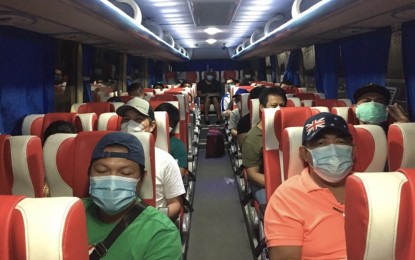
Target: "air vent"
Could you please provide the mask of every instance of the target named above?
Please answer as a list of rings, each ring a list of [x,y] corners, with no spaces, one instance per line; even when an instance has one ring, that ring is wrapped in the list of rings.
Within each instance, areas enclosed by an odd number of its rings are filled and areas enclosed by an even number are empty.
[[[87,38],[88,40],[88,35],[87,35],[83,33],[74,32],[72,33],[66,33],[53,35],[54,37],[65,40],[79,42],[84,42]]]
[[[34,24],[37,21],[35,17],[24,15],[20,13],[10,12],[0,12],[0,25],[19,26],[26,26]]]
[[[341,34],[350,35],[354,35],[366,33],[376,30],[374,28],[354,27],[350,27],[348,28],[343,28],[339,30],[340,35]]]
[[[197,26],[214,26],[229,25],[233,16],[237,8],[236,0],[231,2],[192,2],[193,10],[193,15]]]

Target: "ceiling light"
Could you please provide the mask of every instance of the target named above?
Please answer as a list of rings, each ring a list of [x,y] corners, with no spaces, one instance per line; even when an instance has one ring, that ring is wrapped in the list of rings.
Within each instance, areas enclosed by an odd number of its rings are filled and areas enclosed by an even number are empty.
[[[210,44],[215,44],[213,43],[217,42],[217,40],[212,38],[208,39],[205,41]]]
[[[210,27],[206,29],[203,31],[210,35],[214,35],[219,32],[221,32],[223,31],[215,27]]]

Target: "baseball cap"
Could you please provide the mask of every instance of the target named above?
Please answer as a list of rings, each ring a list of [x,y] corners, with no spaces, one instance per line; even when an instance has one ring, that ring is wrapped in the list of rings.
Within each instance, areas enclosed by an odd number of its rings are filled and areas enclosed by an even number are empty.
[[[366,85],[365,85],[355,91],[353,96],[355,103],[362,96],[365,94],[370,93],[377,93],[381,95],[386,98],[387,103],[389,103],[391,98],[391,95],[388,89],[387,89],[383,86],[371,83]]]
[[[154,112],[149,103],[145,100],[141,98],[135,97],[134,97],[125,104],[117,108],[116,112],[119,116],[123,116],[126,110],[134,110],[143,115],[150,117],[151,120],[155,120],[154,113]]]
[[[238,95],[240,95],[244,93],[248,93],[250,92],[245,89],[239,88],[235,93],[233,96],[234,97]]]
[[[145,161],[144,150],[142,145],[138,138],[131,134],[124,132],[112,132],[103,136],[99,141],[92,152],[91,161],[98,159],[110,157],[115,158],[124,158],[136,162],[136,163],[145,166]],[[127,147],[128,151],[127,153],[112,152],[108,152],[104,151],[105,147],[115,144],[120,145]]]
[[[321,112],[307,119],[304,125],[302,137],[302,143],[303,145],[307,142],[311,141],[315,136],[323,130],[331,128],[331,129],[335,129],[346,135],[352,137],[348,129],[348,125],[342,117],[326,112]]]

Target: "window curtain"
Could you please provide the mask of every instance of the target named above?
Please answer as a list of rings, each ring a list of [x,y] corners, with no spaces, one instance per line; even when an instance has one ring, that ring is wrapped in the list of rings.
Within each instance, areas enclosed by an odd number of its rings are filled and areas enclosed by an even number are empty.
[[[133,56],[129,55],[127,55],[127,78],[126,76],[127,80],[127,90],[128,88],[132,83],[133,68]]]
[[[155,82],[155,61],[152,59],[148,59],[148,82],[149,86],[153,85]],[[146,87],[148,86],[143,86]]]
[[[155,78],[156,82],[162,82],[163,80],[163,63],[160,61],[156,61],[155,66]]]
[[[353,100],[353,94],[355,90],[368,83],[376,83],[384,86],[386,81],[386,77],[389,53],[391,34],[390,28],[385,28],[375,32],[348,38],[341,41],[341,54],[343,59],[346,87],[346,94],[349,99]]]
[[[0,129],[1,133],[12,134],[21,134],[21,124],[25,116],[29,114],[42,114],[54,111],[54,60],[55,40],[51,37],[10,27],[2,26],[0,32],[0,112],[1,110]]]
[[[95,48],[92,47],[88,45],[82,45],[82,49],[83,69],[83,86],[84,90],[83,95],[83,102],[92,102],[93,100],[90,84],[91,66],[94,59],[95,52]]]
[[[291,81],[294,85],[299,86],[301,86],[301,84],[298,72],[299,68],[300,54],[302,52],[298,49],[290,52],[290,53],[286,69],[285,70],[283,76],[283,81],[287,80]]]
[[[340,52],[340,47],[337,41],[328,43],[320,44],[315,45],[315,81],[317,92],[324,93],[327,98],[338,99],[338,76]]]
[[[270,58],[271,67],[272,71],[271,78],[272,78],[272,82],[277,82],[277,76],[276,72],[277,68],[277,60],[275,55],[271,55]]]
[[[406,89],[408,109],[409,115],[412,122],[415,118],[415,58],[415,21],[402,24],[402,49],[403,63],[403,67],[405,78]]]
[[[259,59],[258,60],[258,80],[261,81],[266,81],[266,65],[265,58],[261,58]]]

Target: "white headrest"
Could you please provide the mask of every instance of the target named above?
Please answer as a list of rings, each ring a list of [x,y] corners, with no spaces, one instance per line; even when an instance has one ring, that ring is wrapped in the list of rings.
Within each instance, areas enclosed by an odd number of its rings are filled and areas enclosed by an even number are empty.
[[[99,131],[107,131],[108,129],[108,123],[111,118],[118,117],[118,115],[114,112],[106,112],[101,114],[98,119],[98,125],[97,127]]]
[[[289,127],[284,129],[285,132],[287,132],[289,139],[289,154],[288,175],[287,173],[288,178],[297,175],[301,173],[303,169],[303,165],[299,155],[299,148],[302,144],[302,137],[303,127]]]
[[[73,134],[59,133],[60,134],[55,134],[48,137],[43,147],[43,152],[45,172],[46,178],[49,185],[49,189],[51,197],[64,196],[73,196],[73,190],[63,179],[58,169],[57,164],[57,155],[61,145],[67,140],[76,138],[77,134]]]
[[[169,152],[169,133],[168,128],[169,130],[168,120],[168,116],[167,112],[163,111],[156,111],[154,112],[156,123],[157,121],[157,136],[155,144],[155,146],[167,152]]]
[[[263,137],[265,140],[263,149],[268,150],[277,150],[279,147],[279,142],[275,134],[274,126],[274,122],[275,114],[278,109],[279,108],[264,108],[262,113],[264,114],[263,130],[262,130],[264,134]]]
[[[402,141],[403,149],[403,155],[401,164],[400,168],[415,168],[415,146],[413,142],[415,135],[415,123],[396,123],[392,125],[399,128],[402,135],[402,137],[403,143]]]
[[[363,259],[395,259],[395,249],[400,203],[400,196],[402,187],[405,182],[407,182],[405,175],[399,172],[375,172],[373,173],[355,173],[354,176],[360,178],[365,189],[367,201],[367,206],[369,211],[367,237],[366,243],[365,258]]]
[[[34,133],[31,133],[31,127],[34,121],[39,118],[43,118],[44,116],[44,114],[32,114],[25,116],[23,120],[22,127],[22,135],[31,135]]]
[[[260,112],[260,104],[259,99],[252,99],[250,100],[251,104],[251,109],[250,113],[251,121],[251,128],[255,125],[260,121],[260,116],[259,118]]]
[[[58,259],[63,259],[63,244],[68,241],[64,241],[62,235],[66,232],[65,227],[65,221],[71,208],[80,199],[75,197],[62,197],[58,198],[28,198],[24,199],[17,204],[16,209],[22,214],[22,218],[24,222],[26,249],[27,259],[43,259],[47,260]]]
[[[133,136],[134,135],[138,138],[142,145],[144,150],[145,158],[145,170],[147,171],[147,175],[144,180],[141,190],[140,197],[143,199],[154,199],[153,192],[153,187],[156,187],[153,183],[152,174],[155,174],[155,169],[152,168],[151,161],[151,156],[154,160],[155,153],[154,155],[154,146],[150,147],[150,142],[151,138],[153,138],[152,134],[147,132],[142,132],[138,133],[134,133]]]

